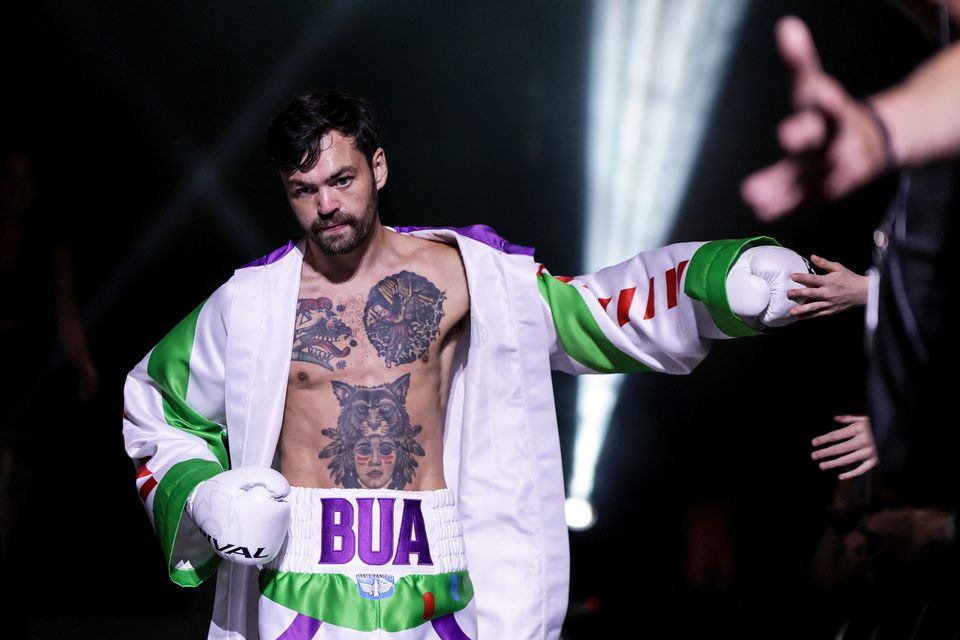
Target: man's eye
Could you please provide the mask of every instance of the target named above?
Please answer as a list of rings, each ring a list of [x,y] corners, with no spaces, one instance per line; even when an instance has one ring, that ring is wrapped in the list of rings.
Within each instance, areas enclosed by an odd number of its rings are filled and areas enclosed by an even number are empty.
[[[295,195],[299,196],[303,196],[308,195],[312,192],[312,188],[308,187],[299,187],[295,189]]]
[[[353,180],[353,176],[347,177],[339,177],[336,182],[336,186],[342,188],[349,186]]]

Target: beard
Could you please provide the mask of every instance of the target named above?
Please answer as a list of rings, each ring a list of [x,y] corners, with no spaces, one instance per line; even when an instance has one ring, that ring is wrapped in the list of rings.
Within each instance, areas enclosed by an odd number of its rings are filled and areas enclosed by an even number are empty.
[[[341,211],[329,219],[325,220],[318,218],[314,220],[307,232],[310,238],[323,254],[330,256],[341,256],[349,253],[361,245],[368,238],[378,214],[378,193],[375,187],[371,191],[371,195],[363,215],[359,217],[346,212]],[[325,234],[323,228],[343,224],[347,229],[342,229],[335,235]]]

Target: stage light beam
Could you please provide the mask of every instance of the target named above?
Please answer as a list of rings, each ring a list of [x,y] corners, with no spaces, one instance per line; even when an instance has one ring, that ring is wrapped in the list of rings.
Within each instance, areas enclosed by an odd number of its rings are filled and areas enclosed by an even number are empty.
[[[748,0],[595,0],[593,4],[588,120],[586,230],[586,271],[625,260],[639,251],[664,244],[678,210],[729,53]],[[568,484],[567,523],[573,529],[588,527],[597,519],[591,506],[591,518],[583,518],[583,504],[591,505],[597,463],[623,378],[619,376],[583,376],[578,382],[576,431],[572,474]]]

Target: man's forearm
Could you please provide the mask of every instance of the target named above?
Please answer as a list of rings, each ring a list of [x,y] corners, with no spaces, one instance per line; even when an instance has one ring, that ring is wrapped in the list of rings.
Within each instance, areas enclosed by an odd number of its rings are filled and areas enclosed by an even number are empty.
[[[888,129],[896,165],[907,168],[960,155],[960,43],[955,43],[926,62],[903,82],[871,98],[871,102]]]

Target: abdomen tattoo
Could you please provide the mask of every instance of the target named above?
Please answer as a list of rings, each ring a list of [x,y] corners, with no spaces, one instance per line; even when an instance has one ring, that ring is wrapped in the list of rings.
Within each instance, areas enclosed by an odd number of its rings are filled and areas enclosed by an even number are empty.
[[[392,382],[372,387],[355,386],[339,381],[332,381],[333,392],[340,406],[340,413],[336,427],[323,429],[321,433],[332,440],[319,454],[319,459],[330,459],[329,469],[334,483],[346,488],[374,488],[402,489],[414,479],[418,465],[416,458],[425,456],[425,451],[415,438],[422,430],[421,425],[411,425],[405,406],[406,396],[409,389],[410,374],[405,374]]]
[[[426,361],[430,344],[439,334],[440,322],[444,315],[442,305],[447,296],[431,282],[422,276],[408,271],[402,271],[383,279],[370,290],[364,313],[364,325],[368,338],[388,367],[413,362],[419,358]]]

